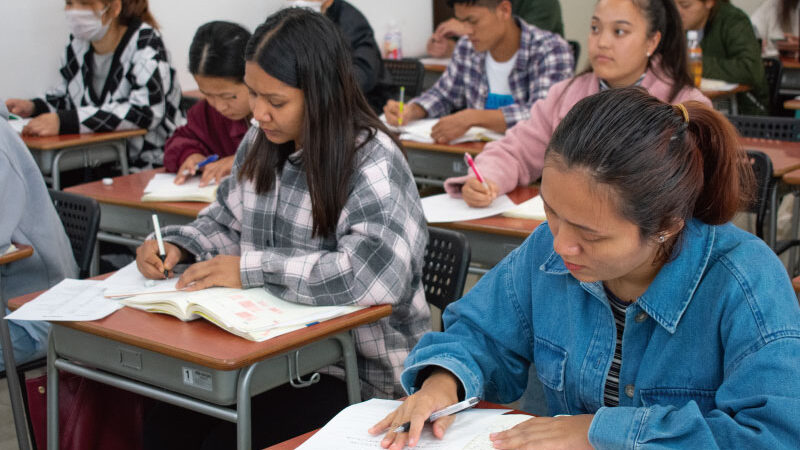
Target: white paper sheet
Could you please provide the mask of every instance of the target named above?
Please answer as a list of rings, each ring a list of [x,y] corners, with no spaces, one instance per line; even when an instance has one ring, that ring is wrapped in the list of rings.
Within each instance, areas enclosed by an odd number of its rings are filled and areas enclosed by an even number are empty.
[[[511,414],[507,415],[502,415],[495,417],[492,423],[479,435],[474,438],[467,446],[463,447],[463,450],[494,450],[494,446],[489,438],[489,434],[504,431],[514,427],[518,424],[527,420],[532,419],[532,416],[520,414]]]
[[[380,449],[380,442],[386,433],[373,436],[368,433],[368,429],[399,406],[402,402],[392,400],[372,399],[344,409],[297,450],[328,450],[334,448],[353,450],[371,450]],[[458,413],[454,422],[447,430],[444,439],[440,440],[434,436],[429,425],[425,426],[420,440],[415,448],[420,449],[462,449],[491,425],[498,416],[508,411],[507,409],[471,409]]]
[[[204,187],[200,187],[200,176],[188,177],[183,184],[178,185],[174,183],[175,174],[165,173],[157,173],[149,182],[144,191],[143,201],[152,200],[168,199],[176,201],[214,201],[217,186],[212,183]]]
[[[515,218],[539,220],[546,220],[546,215],[544,209],[544,204],[540,196],[538,195],[530,199],[503,213],[503,216]]]
[[[443,58],[426,57],[419,60],[424,65],[440,65],[445,66],[449,65],[451,60],[449,57]]]
[[[460,198],[453,198],[448,193],[426,197],[422,199],[422,204],[425,217],[428,223],[449,222],[472,220],[501,214],[515,207],[516,206],[507,195],[503,195],[496,198],[489,207],[481,208],[475,208],[468,206],[464,200]]]
[[[3,255],[11,253],[17,251],[17,248],[13,243],[9,245],[9,246],[3,253]]]
[[[729,83],[722,80],[702,78],[701,81],[700,89],[704,91],[730,91],[738,87],[738,83]]]
[[[31,119],[29,118],[26,118],[22,119],[14,119],[8,120],[9,125],[19,134],[21,134],[24,127],[29,123]]]
[[[177,290],[175,286],[179,277],[177,276],[168,279],[158,280],[151,280],[144,277],[139,271],[134,261],[122,268],[106,279],[102,281],[101,287],[103,288],[105,297],[110,298],[120,298],[143,294],[158,293],[176,292]]]
[[[9,319],[20,320],[73,321],[90,321],[104,318],[122,307],[121,304],[103,297],[102,292],[101,282],[93,280],[83,280],[65,279],[27,304],[5,317]]]
[[[399,139],[403,140],[426,143],[434,143],[431,133],[432,129],[440,119],[438,118],[422,119],[400,126],[391,125],[386,122],[385,115],[381,115],[381,119],[387,126],[391,130],[400,134]],[[449,144],[456,144],[466,142],[482,141],[487,142],[502,139],[504,135],[483,127],[470,127],[463,136],[449,142]]]

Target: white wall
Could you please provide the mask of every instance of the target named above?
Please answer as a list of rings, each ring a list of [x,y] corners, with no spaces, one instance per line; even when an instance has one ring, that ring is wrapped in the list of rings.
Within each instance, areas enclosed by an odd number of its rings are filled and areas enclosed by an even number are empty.
[[[0,71],[0,98],[37,96],[58,80],[58,62],[67,38],[67,32],[63,17],[64,0],[0,0],[0,61],[4,66]],[[158,21],[183,89],[194,89],[196,85],[187,70],[189,45],[197,27],[210,20],[227,20],[240,23],[252,31],[270,14],[284,4],[284,0],[150,0],[151,10]],[[424,53],[425,43],[432,27],[432,10],[429,0],[349,0],[362,11],[373,26],[379,46],[391,20],[397,21],[403,31],[404,51],[410,56]]]

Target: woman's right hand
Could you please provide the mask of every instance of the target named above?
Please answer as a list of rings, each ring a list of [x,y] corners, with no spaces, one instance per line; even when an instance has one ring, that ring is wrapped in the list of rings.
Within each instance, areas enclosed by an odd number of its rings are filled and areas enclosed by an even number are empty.
[[[166,256],[163,264],[159,256],[158,246],[156,240],[146,240],[143,244],[138,247],[136,251],[136,259],[137,267],[142,275],[149,279],[165,279],[163,270],[167,270],[171,277],[173,274],[172,269],[182,260],[184,252],[180,247],[165,241],[164,245]]]
[[[488,207],[498,195],[498,188],[496,184],[490,180],[483,178],[488,186],[488,189],[480,182],[475,178],[471,176],[462,187],[462,197],[467,204],[472,207]]]
[[[398,408],[368,430],[373,435],[388,431],[381,443],[381,447],[396,450],[400,450],[407,445],[413,447],[418,443],[424,424],[431,414],[436,411],[458,402],[458,388],[460,381],[450,372],[443,369],[436,369],[424,382],[420,390],[406,399]],[[442,439],[447,428],[453,423],[455,416],[449,415],[436,420],[433,425],[433,433],[437,438]],[[408,432],[395,433],[394,429],[409,421],[411,425]]]
[[[205,159],[205,156],[199,153],[195,153],[188,156],[181,165],[178,170],[175,178],[173,183],[179,185],[184,183],[190,177],[196,175],[196,166]]]
[[[24,99],[17,99],[15,98],[6,100],[6,106],[9,112],[17,115],[24,118],[30,117],[34,111],[34,104],[32,101]]]
[[[405,103],[402,118],[402,124],[405,125],[415,120],[424,118],[427,114],[423,108],[414,103]],[[400,116],[399,106],[400,102],[393,100],[389,100],[383,110],[388,124],[396,126],[400,125],[398,120]]]

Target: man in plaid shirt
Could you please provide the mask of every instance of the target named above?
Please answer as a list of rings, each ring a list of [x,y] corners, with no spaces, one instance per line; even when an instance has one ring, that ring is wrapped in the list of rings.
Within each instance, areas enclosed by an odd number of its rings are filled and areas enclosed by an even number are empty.
[[[528,118],[530,108],[535,101],[545,97],[550,87],[557,82],[571,77],[573,73],[573,56],[566,41],[557,35],[528,24],[511,13],[512,6],[510,0],[448,0],[449,6],[454,6],[456,19],[465,23],[468,33],[459,40],[447,69],[435,85],[405,106],[402,123],[426,117],[443,117],[433,128],[432,138],[441,144],[462,136],[471,126],[482,126],[501,133],[518,122]],[[398,124],[399,103],[391,99],[384,108],[388,123]]]

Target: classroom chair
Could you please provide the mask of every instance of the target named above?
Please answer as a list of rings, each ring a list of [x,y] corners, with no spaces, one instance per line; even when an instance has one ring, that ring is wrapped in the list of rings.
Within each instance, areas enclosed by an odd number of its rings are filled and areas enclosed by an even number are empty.
[[[384,83],[384,93],[388,98],[395,99],[399,99],[400,86],[405,86],[405,100],[407,101],[421,93],[423,88],[423,83],[425,71],[424,66],[419,60],[413,59],[406,59],[396,60],[384,59],[383,64],[386,70],[390,75],[391,80]]]
[[[428,227],[429,237],[424,256],[423,277],[423,285],[427,302],[443,311],[450,304],[462,296],[471,257],[470,247],[465,235],[460,232],[432,227]]]
[[[756,236],[764,240],[764,222],[770,207],[775,206],[770,204],[771,190],[775,188],[772,175],[773,171],[772,162],[768,155],[760,151],[752,150],[748,150],[747,155],[755,176],[756,186],[754,199],[747,211],[756,214]]]
[[[734,125],[743,137],[769,139],[793,142],[800,142],[800,119],[781,117],[757,116],[737,115],[735,116],[727,116],[728,120]]]
[[[767,107],[768,114],[777,116],[782,107],[779,102],[779,90],[782,73],[782,64],[780,60],[776,58],[762,58],[765,76],[768,86],[768,93],[769,103]]]
[[[575,71],[578,63],[578,61],[580,54],[581,47],[579,42],[572,40],[568,40],[567,42],[571,50],[574,59],[573,66],[573,71]]]

